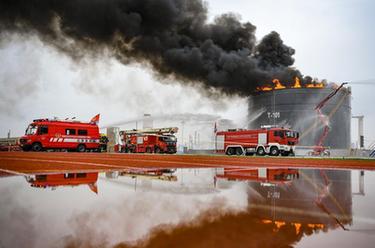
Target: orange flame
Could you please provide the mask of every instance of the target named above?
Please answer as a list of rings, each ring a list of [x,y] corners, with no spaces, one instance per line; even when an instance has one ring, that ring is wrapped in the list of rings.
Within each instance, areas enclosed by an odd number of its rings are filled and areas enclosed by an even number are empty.
[[[295,77],[293,86],[289,86],[287,87],[282,84],[279,79],[273,79],[272,82],[274,85],[274,87],[270,86],[271,85],[261,86],[260,86],[255,89],[259,92],[263,91],[261,92],[276,90],[284,89],[289,88],[311,88],[318,89],[323,88],[327,85],[323,82],[325,81],[319,82],[313,81],[313,82],[308,84],[302,85],[300,79],[297,77]]]
[[[256,88],[258,92],[259,91],[270,91],[274,89],[272,87],[264,86],[262,87],[258,87]]]
[[[291,224],[295,226],[296,235],[298,235],[300,233],[301,225],[302,227],[301,223],[293,223]]]
[[[315,229],[315,228],[318,229],[323,229],[324,228],[324,224],[308,224],[308,227]]]
[[[276,90],[281,89],[285,89],[286,87],[282,85],[278,79],[273,79],[273,81],[272,81],[275,85],[274,89]]]
[[[297,77],[295,77],[295,83],[293,87],[291,88],[301,88],[300,79]]]
[[[285,225],[287,224],[283,221],[276,221],[274,222],[277,228],[280,229],[280,228]]]
[[[324,84],[322,83],[311,83],[309,84],[308,84],[304,87],[309,88],[324,88]]]

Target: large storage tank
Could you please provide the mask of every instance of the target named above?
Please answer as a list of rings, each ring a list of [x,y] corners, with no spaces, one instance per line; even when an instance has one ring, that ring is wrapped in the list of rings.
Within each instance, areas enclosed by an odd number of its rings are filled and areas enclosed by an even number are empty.
[[[289,127],[300,132],[300,141],[299,146],[308,148],[315,145],[319,139],[323,131],[324,126],[318,118],[317,113],[314,109],[319,102],[331,93],[334,89],[330,87],[324,88],[295,88],[267,91],[256,94],[249,97],[249,128],[258,128],[262,125],[275,125]],[[326,115],[329,119],[330,125],[330,131],[323,145],[335,149],[349,149],[351,144],[350,137],[351,111],[351,92],[350,88],[342,88],[335,96],[328,101],[322,109],[322,113]]]

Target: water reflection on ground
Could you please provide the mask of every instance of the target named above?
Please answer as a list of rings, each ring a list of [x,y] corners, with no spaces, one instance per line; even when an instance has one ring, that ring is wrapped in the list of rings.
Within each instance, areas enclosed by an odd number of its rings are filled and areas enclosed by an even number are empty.
[[[374,187],[375,172],[368,171],[261,168],[225,167],[227,168],[183,169],[146,169],[137,168],[126,170],[101,172],[89,171],[17,175],[4,172],[0,172],[0,247],[185,247],[353,247],[372,247],[375,240],[375,214],[373,210],[375,195]]]

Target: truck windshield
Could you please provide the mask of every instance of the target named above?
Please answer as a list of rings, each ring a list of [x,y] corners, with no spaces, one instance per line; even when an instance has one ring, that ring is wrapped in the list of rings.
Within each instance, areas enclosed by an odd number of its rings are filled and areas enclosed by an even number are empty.
[[[35,135],[37,131],[37,126],[33,125],[29,125],[27,129],[26,130],[25,134],[28,135]]]
[[[163,139],[164,141],[169,142],[175,142],[176,141],[176,137],[172,136],[164,136]]]
[[[286,137],[293,138],[298,138],[298,136],[299,136],[297,132],[291,131],[287,131],[286,132],[285,131]]]

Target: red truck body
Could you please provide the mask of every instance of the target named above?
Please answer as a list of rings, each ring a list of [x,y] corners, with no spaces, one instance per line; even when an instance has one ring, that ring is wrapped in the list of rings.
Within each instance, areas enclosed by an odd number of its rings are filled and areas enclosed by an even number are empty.
[[[235,130],[221,131],[216,133],[216,151],[220,153],[224,153],[228,155],[249,155],[256,154],[260,156],[268,154],[272,156],[277,156],[280,154],[284,156],[294,155],[295,146],[298,142],[299,134],[295,131],[289,129],[273,127],[274,128],[264,128],[252,130]]]
[[[88,185],[93,192],[98,193],[97,185],[96,184],[98,177],[98,172],[91,172],[87,173],[81,172],[83,173],[75,173],[53,174],[47,174],[28,176],[26,178],[27,182],[29,182],[32,187],[43,188],[66,186],[73,186],[71,187],[82,185]]]
[[[121,131],[120,134],[123,144],[121,148],[121,152],[140,153],[167,153],[172,154],[177,152],[177,138],[173,134],[179,129],[175,128],[162,128],[160,129],[136,130]]]
[[[283,184],[288,183],[297,178],[299,178],[299,171],[296,169],[292,169],[286,168],[288,169],[280,168],[273,169],[267,168],[259,168],[242,170],[235,169],[231,169],[225,168],[222,174],[217,174],[216,177],[218,178],[222,178],[230,180],[236,180],[240,181],[244,180],[255,181],[263,183],[279,184]]]
[[[30,124],[27,129],[24,136],[21,137],[20,142],[20,146],[25,151],[33,150],[34,151],[39,151],[49,149],[60,149],[75,150],[81,152],[88,150],[98,150],[100,145],[100,136],[99,129],[96,122],[85,123],[74,121],[67,121],[43,119],[37,119]]]

